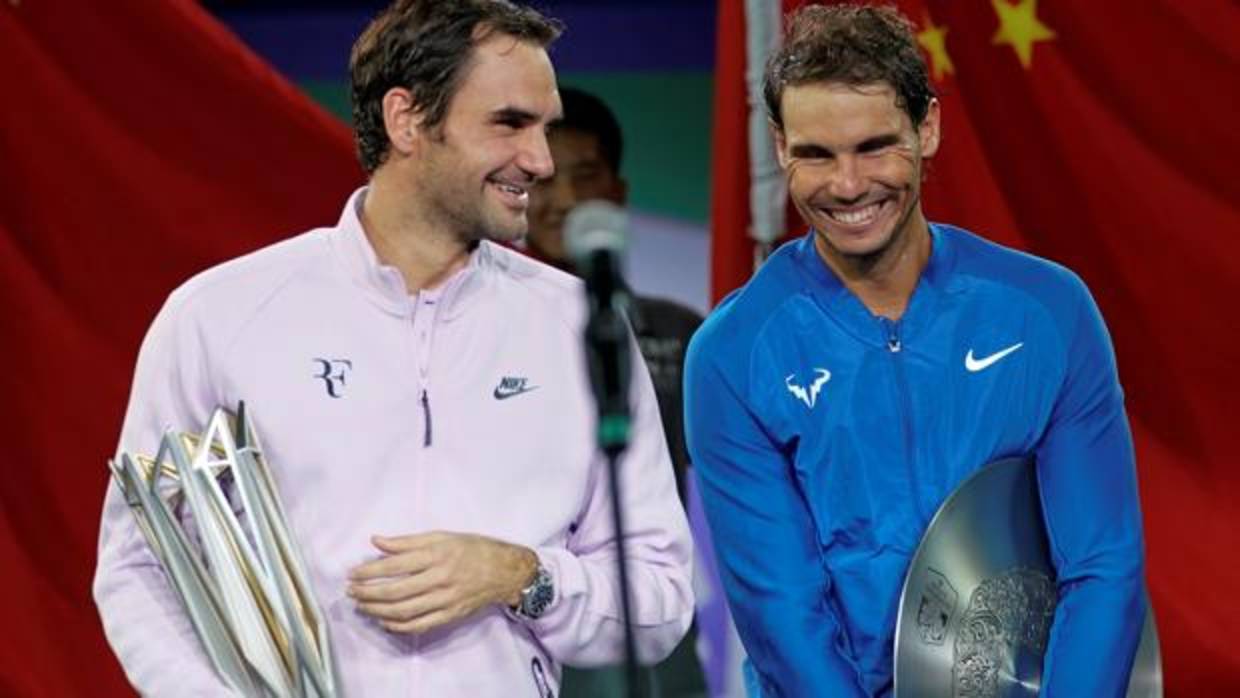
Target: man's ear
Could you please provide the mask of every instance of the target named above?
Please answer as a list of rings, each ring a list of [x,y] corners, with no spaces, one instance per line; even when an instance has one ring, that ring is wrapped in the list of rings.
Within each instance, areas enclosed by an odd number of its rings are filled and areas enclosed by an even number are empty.
[[[941,140],[941,113],[940,104],[937,99],[932,99],[928,105],[926,116],[918,127],[918,134],[920,142],[921,158],[930,160],[938,150]]]
[[[776,151],[777,161],[782,169],[787,169],[788,163],[788,158],[786,152],[786,135],[781,127],[778,126],[774,121],[768,120],[768,126],[772,135]]]
[[[414,108],[412,93],[407,88],[393,87],[386,92],[382,100],[382,110],[386,134],[391,145],[391,150],[406,156],[413,154],[419,141],[423,136],[421,125],[424,115]]]

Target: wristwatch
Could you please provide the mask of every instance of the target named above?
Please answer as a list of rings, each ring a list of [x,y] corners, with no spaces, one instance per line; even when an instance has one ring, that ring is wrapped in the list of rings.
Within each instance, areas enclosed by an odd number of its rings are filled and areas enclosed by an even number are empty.
[[[535,575],[531,583],[520,592],[520,600],[516,608],[511,612],[520,619],[533,620],[540,618],[547,610],[551,604],[555,595],[553,582],[550,573],[540,563],[537,567]]]

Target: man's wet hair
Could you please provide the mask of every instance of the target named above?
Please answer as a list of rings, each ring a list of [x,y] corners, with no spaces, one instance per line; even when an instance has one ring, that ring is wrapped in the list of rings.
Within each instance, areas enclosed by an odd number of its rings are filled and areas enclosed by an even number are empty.
[[[856,87],[884,82],[895,90],[897,105],[906,112],[915,126],[922,124],[935,93],[929,80],[927,68],[914,36],[912,23],[894,8],[868,5],[844,4],[827,6],[807,6],[797,11],[788,22],[782,46],[769,60],[766,67],[763,92],[768,116],[778,129],[784,129],[781,101],[785,87],[817,83],[838,83]]]

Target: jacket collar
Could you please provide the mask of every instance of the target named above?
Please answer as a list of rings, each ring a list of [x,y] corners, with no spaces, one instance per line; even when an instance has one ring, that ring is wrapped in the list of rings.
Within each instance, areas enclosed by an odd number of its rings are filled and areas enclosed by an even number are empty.
[[[379,259],[361,224],[360,211],[368,189],[364,187],[355,191],[349,198],[337,224],[329,233],[329,241],[335,257],[339,260],[351,282],[370,300],[388,312],[403,316],[410,316],[416,308],[415,296],[410,294],[399,270]],[[438,316],[448,321],[457,317],[469,306],[468,300],[480,292],[485,283],[484,269],[493,265],[492,243],[484,241],[475,246],[466,265],[437,287],[421,291],[417,296],[432,301],[439,306]]]
[[[872,344],[885,344],[885,334],[882,319],[870,312],[861,301],[820,258],[814,244],[815,231],[811,230],[795,244],[794,258],[808,281],[807,290],[824,311],[839,321],[860,339]],[[952,273],[955,266],[956,253],[950,235],[938,224],[930,223],[931,255],[919,278],[908,306],[898,322],[900,335],[907,340],[933,320],[935,307],[943,295],[958,292],[960,285]]]

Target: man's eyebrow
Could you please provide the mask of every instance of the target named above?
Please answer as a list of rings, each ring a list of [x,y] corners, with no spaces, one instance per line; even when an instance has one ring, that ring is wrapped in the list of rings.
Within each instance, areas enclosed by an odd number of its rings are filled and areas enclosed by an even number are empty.
[[[890,133],[873,137],[865,140],[858,144],[856,150],[860,152],[872,151],[900,143],[900,135],[895,133]]]
[[[870,152],[898,144],[902,137],[897,133],[889,133],[868,138],[858,143],[854,147],[844,149],[860,153]],[[810,158],[830,157],[836,155],[832,149],[820,144],[812,142],[792,143],[789,148],[790,154],[795,157]]]
[[[492,120],[497,123],[524,125],[537,121],[539,116],[532,112],[524,109],[508,106],[510,107],[503,107],[492,112]]]
[[[834,153],[828,148],[819,144],[810,142],[808,143],[794,143],[789,149],[792,156],[797,157],[807,158],[830,157]]]

